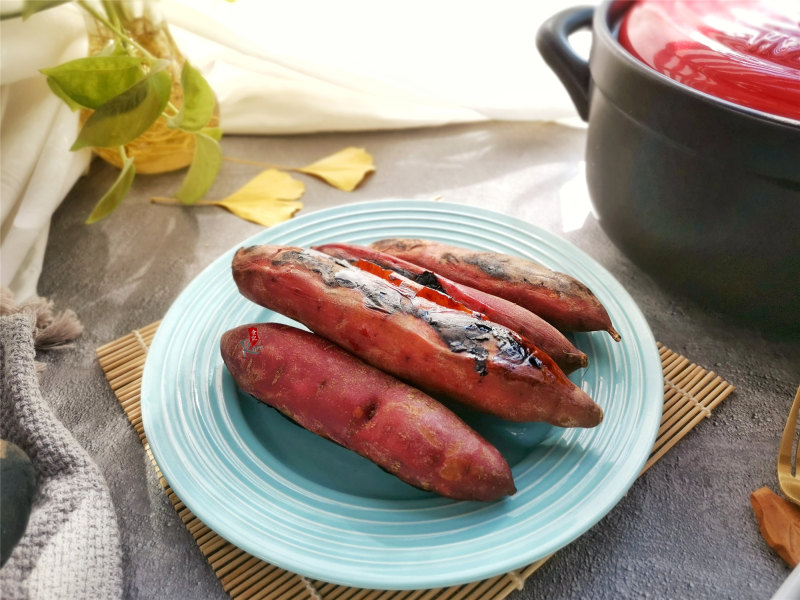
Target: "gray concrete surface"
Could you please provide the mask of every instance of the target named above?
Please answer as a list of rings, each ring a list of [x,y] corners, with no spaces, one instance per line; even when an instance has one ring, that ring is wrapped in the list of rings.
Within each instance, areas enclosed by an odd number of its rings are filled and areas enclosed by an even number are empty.
[[[657,340],[734,383],[737,391],[638,481],[605,519],[546,563],[511,600],[586,598],[633,598],[768,599],[791,571],[761,539],[749,500],[750,493],[765,484],[776,490],[775,459],[781,431],[800,377],[800,340],[782,338],[731,322],[661,288],[614,248],[591,215],[578,229],[561,211],[569,192],[575,195],[569,203],[586,201],[580,164],[586,135],[582,128],[562,125],[496,123],[404,131],[279,137],[230,137],[223,140],[225,155],[299,166],[348,145],[362,146],[372,153],[379,170],[358,190],[347,195],[308,178],[302,214],[337,204],[392,197],[418,199],[437,197],[512,214],[564,237],[600,262],[624,285],[643,311]],[[83,224],[95,201],[117,175],[113,169],[95,161],[89,175],[79,181],[54,216],[39,293],[77,312],[87,329],[73,349],[48,355],[42,388],[64,422],[97,461],[109,484],[122,534],[127,599],[225,598],[225,593],[160,488],[149,461],[106,382],[95,357],[95,348],[162,317],[175,298],[200,270],[225,251],[261,229],[216,207],[185,208],[150,205],[149,197],[174,193],[182,175],[140,176],[129,198],[111,218],[90,227]],[[227,162],[209,197],[223,197],[257,173],[253,168]]]

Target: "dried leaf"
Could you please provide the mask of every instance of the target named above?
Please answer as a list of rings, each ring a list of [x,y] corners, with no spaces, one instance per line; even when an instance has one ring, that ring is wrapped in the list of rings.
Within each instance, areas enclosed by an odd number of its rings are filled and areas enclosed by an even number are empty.
[[[251,199],[257,199],[265,197],[269,197],[287,200],[295,200],[300,198],[305,190],[304,184],[286,173],[273,169],[269,169],[258,174],[235,193],[225,198],[224,201],[232,200]]]
[[[362,148],[349,147],[308,165],[293,170],[317,177],[343,191],[353,191],[364,179],[367,175],[375,170],[372,156]]]
[[[209,203],[223,207],[242,218],[268,227],[290,219],[304,205],[298,199],[303,195],[305,188],[303,183],[293,178],[289,174],[273,169],[262,172],[233,194],[219,201]]]
[[[751,503],[759,525],[762,535],[767,542],[790,567],[796,567],[800,561],[800,507],[789,502],[765,486],[757,490],[751,494]]]
[[[287,221],[299,210],[304,206],[300,200],[286,200],[275,198],[263,197],[258,199],[251,198],[234,201],[219,201],[213,203],[225,208],[240,218],[268,227]]]

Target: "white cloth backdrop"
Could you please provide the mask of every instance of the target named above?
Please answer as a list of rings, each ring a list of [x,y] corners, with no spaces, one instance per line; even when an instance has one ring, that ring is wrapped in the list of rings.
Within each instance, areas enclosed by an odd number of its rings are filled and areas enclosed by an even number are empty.
[[[279,0],[163,0],[159,4],[182,51],[206,76],[218,96],[224,133],[283,134],[428,126],[495,119],[516,120],[553,120],[575,116],[569,97],[535,49],[535,31],[548,16],[580,2],[569,0],[498,0],[491,3],[475,0],[407,0],[399,4],[366,0]],[[0,280],[22,300],[35,295],[52,213],[89,164],[89,151],[68,152],[77,132],[77,116],[51,94],[39,70],[87,54],[83,18],[74,6],[64,5],[37,14],[23,23],[19,19],[3,20],[0,35],[0,67],[1,101],[0,131],[2,182],[0,197]],[[12,10],[14,1],[2,0],[2,11]]]

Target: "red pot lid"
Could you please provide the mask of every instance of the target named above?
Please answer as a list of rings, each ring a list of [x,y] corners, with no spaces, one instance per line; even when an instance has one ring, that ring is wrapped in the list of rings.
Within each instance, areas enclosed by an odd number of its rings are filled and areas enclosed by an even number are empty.
[[[800,0],[637,0],[620,24],[619,39],[621,45],[650,67],[674,80],[711,95],[744,106],[775,115],[800,120]]]

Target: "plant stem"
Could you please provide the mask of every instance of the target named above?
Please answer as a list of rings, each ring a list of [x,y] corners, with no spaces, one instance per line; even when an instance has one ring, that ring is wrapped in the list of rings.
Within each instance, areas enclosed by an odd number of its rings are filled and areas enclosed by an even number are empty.
[[[0,20],[6,20],[15,18],[22,17],[23,12],[21,8],[12,12],[5,12],[0,15]]]
[[[165,110],[162,114],[167,117],[173,116],[177,115],[180,111],[180,109],[173,104],[171,100],[167,103],[166,109],[167,108],[175,112],[173,115],[168,115]]]
[[[122,29],[122,25],[117,9],[113,2],[109,2],[108,0],[101,0],[101,5],[102,5],[106,15],[109,20],[116,29],[120,30]]]
[[[236,163],[243,164],[265,168],[269,168],[287,171],[296,171],[299,169],[294,167],[289,167],[256,161],[245,159],[238,158],[234,157],[223,157],[223,160]]]
[[[104,16],[93,8],[86,0],[78,0],[78,5],[117,36],[118,39],[135,47],[147,58],[152,59],[156,59],[153,55],[137,42],[126,34],[119,25],[115,25]]]
[[[171,197],[158,196],[151,197],[151,203],[169,205],[175,205],[186,206],[188,205],[175,198]],[[214,201],[206,201],[200,200],[191,204],[192,205],[205,205],[209,206],[218,204]]]

